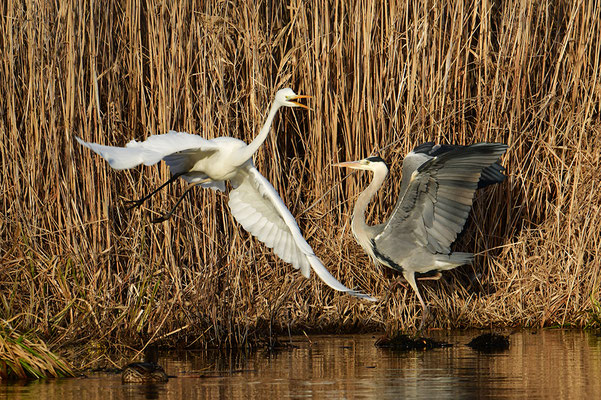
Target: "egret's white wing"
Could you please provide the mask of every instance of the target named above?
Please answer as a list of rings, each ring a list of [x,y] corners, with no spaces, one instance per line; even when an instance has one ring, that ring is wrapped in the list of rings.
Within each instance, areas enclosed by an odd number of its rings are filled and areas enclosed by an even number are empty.
[[[158,162],[163,158],[163,154],[154,151],[135,148],[108,146],[90,142],[86,142],[77,137],[75,138],[79,143],[95,152],[105,159],[113,169],[129,169],[141,164],[150,165],[156,164]]]
[[[382,232],[375,239],[378,248],[391,258],[404,256],[397,253],[405,250],[396,240],[410,232],[418,244],[425,247],[433,253],[450,254],[450,246],[464,226],[472,205],[472,200],[483,170],[498,160],[507,149],[507,145],[495,143],[480,143],[455,149],[436,156],[422,164],[412,173],[405,192],[401,196],[391,217]]]
[[[152,135],[142,142],[138,142],[133,140],[126,144],[126,147],[108,146],[84,141],[78,137],[75,138],[80,144],[92,150],[107,160],[112,168],[119,169],[129,169],[141,164],[148,165],[153,165],[159,162],[166,156],[174,153],[193,148],[199,148],[208,151],[217,149],[215,144],[197,135],[193,135],[183,132],[168,131],[170,132],[160,135]]]
[[[350,294],[354,296],[372,301],[377,301],[372,297],[348,288],[331,275],[315,254],[302,235],[295,220],[269,181],[259,173],[257,169],[249,163],[241,169],[232,182],[235,189],[230,192],[229,206],[234,217],[244,228],[270,248],[285,261],[292,264],[296,269],[300,269],[304,277],[309,277],[311,268],[327,285],[336,290]]]

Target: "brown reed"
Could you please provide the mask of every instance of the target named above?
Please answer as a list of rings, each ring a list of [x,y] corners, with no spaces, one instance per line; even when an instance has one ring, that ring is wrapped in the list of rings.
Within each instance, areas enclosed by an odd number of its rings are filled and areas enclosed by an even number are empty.
[[[65,377],[74,377],[75,373],[68,364],[50,351],[45,343],[34,337],[28,337],[29,335],[20,334],[4,325],[0,329],[0,380],[11,379],[36,379],[52,377],[54,378]]]
[[[193,346],[236,345],[248,342],[268,329],[395,329],[412,327],[421,315],[413,292],[402,288],[387,292],[395,274],[372,265],[353,239],[348,225],[356,195],[368,184],[367,174],[347,177],[331,163],[362,158],[378,150],[390,163],[391,177],[368,212],[370,222],[383,221],[396,202],[402,156],[419,143],[430,140],[443,143],[504,142],[511,147],[504,161],[509,177],[503,185],[478,193],[472,216],[457,248],[478,253],[475,264],[445,274],[441,281],[421,286],[439,327],[490,326],[598,325],[600,258],[600,110],[601,10],[591,2],[461,1],[452,4],[439,1],[329,1],[303,2],[205,1],[39,2],[20,0],[0,3],[0,156],[2,164],[0,234],[0,315],[23,330],[34,329],[57,344],[93,341],[106,344],[177,343]],[[168,209],[185,188],[181,183],[165,191],[139,211],[126,212],[122,200],[138,198],[170,176],[166,166],[117,171],[73,140],[76,135],[88,141],[117,145],[173,129],[211,137],[226,135],[249,141],[257,134],[275,91],[285,86],[313,96],[311,112],[282,110],[269,137],[254,159],[260,171],[273,183],[326,267],[345,284],[386,300],[373,305],[333,292],[314,277],[307,280],[240,228],[228,212],[226,196],[199,188],[170,221],[153,226],[149,217]]]

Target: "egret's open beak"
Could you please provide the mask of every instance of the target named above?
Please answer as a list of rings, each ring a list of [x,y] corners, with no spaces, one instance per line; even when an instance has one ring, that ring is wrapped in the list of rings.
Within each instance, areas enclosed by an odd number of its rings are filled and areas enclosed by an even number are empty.
[[[296,95],[288,98],[287,100],[296,105],[303,108],[310,110],[310,108],[306,105],[293,100],[296,100],[306,98],[310,98],[313,96],[307,95]]]
[[[333,164],[333,166],[340,167],[346,167],[354,169],[359,169],[360,165],[361,165],[359,161],[350,161],[348,162],[344,162]]]

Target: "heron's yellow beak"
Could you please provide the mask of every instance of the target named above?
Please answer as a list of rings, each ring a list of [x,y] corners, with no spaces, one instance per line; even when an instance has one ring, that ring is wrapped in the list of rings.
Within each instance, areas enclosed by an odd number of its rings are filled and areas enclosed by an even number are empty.
[[[343,162],[334,164],[333,166],[340,167],[346,167],[354,169],[360,169],[361,165],[360,161],[351,161],[347,162]]]
[[[310,110],[310,109],[307,105],[300,103],[294,100],[296,100],[306,98],[310,98],[313,96],[307,95],[297,95],[293,96],[290,96],[287,100],[297,106]]]

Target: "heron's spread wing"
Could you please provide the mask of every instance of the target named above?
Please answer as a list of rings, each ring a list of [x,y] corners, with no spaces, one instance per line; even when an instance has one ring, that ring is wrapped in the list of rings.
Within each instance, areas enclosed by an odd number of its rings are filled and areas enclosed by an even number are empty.
[[[401,187],[400,193],[404,193],[406,180],[407,178],[407,183],[412,173],[423,163],[435,157],[445,153],[468,147],[463,145],[443,144],[436,144],[433,142],[426,142],[414,148],[405,158],[403,162],[403,182],[404,186]],[[483,169],[478,185],[478,189],[494,184],[505,181],[506,176],[502,173],[506,169],[499,164],[499,159],[497,161]]]
[[[295,220],[269,181],[252,165],[248,165],[240,170],[239,174],[231,181],[235,189],[230,192],[229,206],[234,217],[245,229],[269,247],[273,249],[276,254],[285,261],[292,264],[296,269],[300,269],[304,277],[309,277],[311,268],[327,285],[336,290],[369,300],[376,301],[372,297],[347,288],[329,273],[303,237]]]
[[[183,132],[168,131],[170,132],[160,135],[152,135],[142,142],[138,142],[133,140],[126,144],[126,147],[108,146],[84,141],[77,137],[76,140],[82,145],[89,148],[107,160],[112,168],[119,169],[129,169],[141,164],[148,165],[154,165],[168,155],[188,149],[202,149],[205,151],[217,151],[216,145],[208,140],[204,139],[197,135],[193,135]]]
[[[425,247],[433,253],[450,254],[450,246],[462,229],[468,216],[472,203],[474,193],[477,188],[483,170],[497,161],[507,148],[505,144],[489,143],[480,143],[474,145],[458,148],[435,157],[424,163],[411,174],[405,192],[400,194],[400,198],[392,215],[381,234],[375,240],[381,247],[394,248],[394,238],[412,233],[417,244]]]

